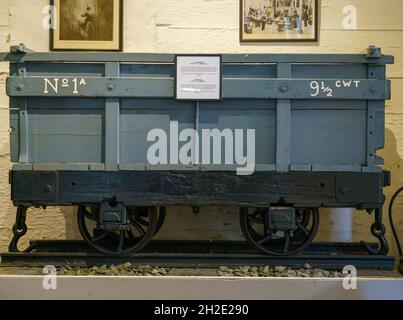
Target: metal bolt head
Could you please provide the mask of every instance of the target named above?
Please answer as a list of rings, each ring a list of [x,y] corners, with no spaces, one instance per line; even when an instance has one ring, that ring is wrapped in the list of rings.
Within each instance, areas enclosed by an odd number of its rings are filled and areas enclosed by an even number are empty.
[[[108,86],[108,90],[111,91],[113,90],[115,86],[113,85],[115,84],[109,84]]]
[[[284,93],[288,91],[288,90],[287,86],[283,85],[279,87],[280,92],[283,92]]]
[[[369,91],[371,94],[375,94],[379,91],[374,87],[370,87]]]
[[[18,91],[20,92],[24,90],[24,84],[21,83],[17,85],[17,91]]]
[[[367,50],[367,58],[380,58],[382,54],[381,48],[379,48],[374,45],[370,45]]]

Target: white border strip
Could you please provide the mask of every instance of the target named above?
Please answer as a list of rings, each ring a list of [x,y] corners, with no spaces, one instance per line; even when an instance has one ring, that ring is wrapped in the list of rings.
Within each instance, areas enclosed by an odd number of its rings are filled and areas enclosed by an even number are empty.
[[[301,300],[311,299],[320,300],[370,300],[374,299],[387,300],[403,300],[403,279],[393,278],[359,278],[357,282],[357,290],[344,290],[343,285],[343,279],[321,278],[230,278],[204,277],[100,277],[96,276],[78,277],[62,276],[57,278],[57,290],[44,290],[42,284],[44,278],[40,276],[0,276],[0,298],[9,300],[18,299],[37,299],[42,300],[77,299],[82,300],[102,299],[161,300],[276,300],[282,299]]]

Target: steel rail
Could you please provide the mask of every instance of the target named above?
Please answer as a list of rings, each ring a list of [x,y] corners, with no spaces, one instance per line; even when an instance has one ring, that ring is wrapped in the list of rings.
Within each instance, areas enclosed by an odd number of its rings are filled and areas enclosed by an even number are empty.
[[[393,270],[395,258],[390,256],[377,256],[369,255],[361,245],[356,243],[349,244],[343,243],[314,243],[304,254],[291,256],[277,257],[257,254],[246,242],[202,241],[154,241],[140,253],[129,256],[110,257],[94,252],[81,241],[32,241],[29,252],[0,254],[2,267],[42,267],[46,265],[53,265],[58,267],[67,265],[84,267],[89,266],[116,265],[129,262],[135,265],[146,265],[166,267],[213,268],[224,266],[282,266],[296,268],[300,268],[309,263],[312,267],[336,270],[341,270],[347,265],[353,265],[360,270]]]

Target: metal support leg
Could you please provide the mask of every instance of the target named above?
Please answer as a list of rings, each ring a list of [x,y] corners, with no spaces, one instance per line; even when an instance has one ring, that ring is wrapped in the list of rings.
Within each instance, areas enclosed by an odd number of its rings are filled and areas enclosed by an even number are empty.
[[[9,252],[19,252],[18,247],[18,243],[21,237],[23,237],[27,232],[26,217],[26,213],[28,208],[23,206],[18,206],[17,211],[16,218],[16,222],[12,229],[14,235],[12,240],[9,245]]]
[[[387,255],[389,251],[389,247],[387,241],[385,237],[386,229],[383,223],[382,222],[382,208],[377,208],[379,209],[375,209],[375,222],[371,227],[371,232],[378,240],[380,245],[379,245],[378,249],[374,249],[369,246],[366,242],[362,241],[361,243],[371,255]]]

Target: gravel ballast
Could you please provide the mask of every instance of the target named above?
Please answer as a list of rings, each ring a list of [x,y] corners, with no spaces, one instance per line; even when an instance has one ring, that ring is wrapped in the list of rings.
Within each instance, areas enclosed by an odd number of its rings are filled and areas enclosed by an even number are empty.
[[[313,277],[328,278],[333,278],[340,277],[341,273],[335,271],[331,271],[314,268],[307,263],[302,269],[293,269],[282,266],[270,267],[255,267],[249,266],[229,267],[223,266],[217,269],[212,269],[210,274],[221,277],[294,277],[309,278]],[[121,265],[116,265],[96,267],[90,267],[86,268],[69,266],[58,268],[58,275],[65,276],[169,276],[178,272],[172,272],[174,269],[160,267],[146,266],[138,266],[126,263]],[[194,269],[194,275],[197,275],[197,269]]]
[[[243,266],[234,268],[224,267],[220,267],[218,271],[218,275],[222,277],[233,277],[231,276],[240,277],[290,277],[313,278],[335,278],[341,275],[339,272],[334,271],[330,271],[319,269],[314,268],[310,265],[306,264],[303,269],[293,269],[282,266],[270,267],[259,267]]]

